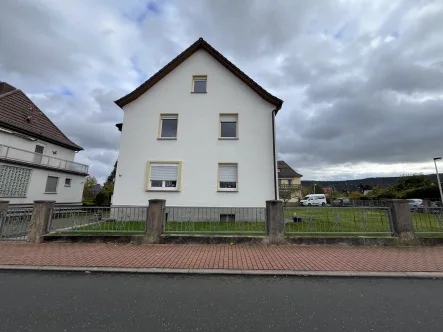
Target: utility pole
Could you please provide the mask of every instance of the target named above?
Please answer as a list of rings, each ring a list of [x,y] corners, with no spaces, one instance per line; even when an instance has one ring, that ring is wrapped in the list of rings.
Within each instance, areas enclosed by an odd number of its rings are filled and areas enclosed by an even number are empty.
[[[440,193],[440,198],[443,205],[443,193],[440,180],[439,174],[436,161],[442,159],[442,157],[436,157],[435,159],[434,157],[434,161],[436,172],[436,173],[438,184],[439,189]]]

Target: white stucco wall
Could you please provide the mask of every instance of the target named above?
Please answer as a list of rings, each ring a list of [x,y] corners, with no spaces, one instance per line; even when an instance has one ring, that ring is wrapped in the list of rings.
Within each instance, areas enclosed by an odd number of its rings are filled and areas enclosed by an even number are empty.
[[[10,146],[32,152],[35,152],[36,145],[41,145],[45,147],[43,154],[52,157],[66,160],[70,161],[74,161],[75,157],[75,151],[41,140],[32,141],[10,134],[0,131],[0,144]],[[53,151],[57,151],[57,154],[53,154]]]
[[[234,75],[202,49],[188,59],[139,98],[124,107],[124,115],[123,130],[121,136],[119,158],[113,201],[113,205],[146,205],[149,199],[166,199],[168,206],[265,207],[265,201],[274,198],[272,134],[272,111],[275,107],[264,100]],[[145,192],[147,161],[182,161],[181,192]],[[217,175],[219,162],[229,162],[238,163],[238,192],[217,192]],[[160,113],[179,113],[177,140],[157,140]],[[239,140],[219,140],[219,113],[238,113]],[[191,94],[192,75],[207,75],[207,94]]]
[[[8,200],[12,204],[32,203],[35,200],[54,200],[58,203],[81,203],[85,176],[71,174],[49,170],[31,168],[32,169],[30,182],[27,190],[26,197],[19,197],[15,198],[11,197],[0,197],[0,200]],[[54,176],[59,178],[56,194],[45,194],[46,181],[48,176]],[[8,163],[0,163],[0,166],[5,165],[23,168],[30,168],[23,166],[15,165]],[[65,178],[71,178],[71,187],[65,187]]]

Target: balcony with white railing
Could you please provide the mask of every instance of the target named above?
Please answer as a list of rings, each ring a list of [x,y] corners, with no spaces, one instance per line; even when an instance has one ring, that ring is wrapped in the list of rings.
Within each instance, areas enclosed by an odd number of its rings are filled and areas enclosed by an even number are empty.
[[[35,165],[41,167],[50,168],[56,170],[67,171],[87,174],[89,166],[87,165],[78,163],[49,156],[37,153],[0,144],[0,161],[14,161],[29,164],[30,166]]]

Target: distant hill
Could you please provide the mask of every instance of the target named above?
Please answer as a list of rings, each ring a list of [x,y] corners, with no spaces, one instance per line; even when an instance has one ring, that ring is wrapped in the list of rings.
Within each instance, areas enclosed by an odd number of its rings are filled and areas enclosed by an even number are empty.
[[[357,191],[357,189],[360,184],[367,185],[374,187],[381,187],[383,188],[388,187],[396,183],[396,181],[402,177],[378,177],[359,179],[348,180],[332,181],[324,181],[302,180],[301,183],[304,186],[309,186],[315,183],[316,184],[322,187],[331,187],[335,188],[335,191],[340,192],[347,187],[349,191]],[[435,174],[424,175],[432,182],[437,182]]]

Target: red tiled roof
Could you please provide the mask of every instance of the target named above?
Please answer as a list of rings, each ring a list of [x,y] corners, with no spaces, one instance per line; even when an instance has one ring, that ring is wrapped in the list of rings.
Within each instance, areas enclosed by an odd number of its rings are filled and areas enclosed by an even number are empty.
[[[120,108],[135,100],[148,90],[182,63],[197,51],[202,48],[212,56],[253,90],[265,100],[270,103],[276,106],[276,114],[281,107],[282,107],[283,101],[269,93],[248,76],[208,43],[202,38],[200,38],[150,78],[133,91],[116,101],[115,102]]]
[[[7,128],[54,143],[76,151],[83,150],[83,148],[79,146],[66,137],[57,127],[22,91],[4,82],[0,82],[0,125]]]
[[[281,161],[277,161],[277,166],[279,171],[278,174],[278,178],[287,178],[302,177],[302,175],[296,172],[286,163],[284,161],[280,160]]]

